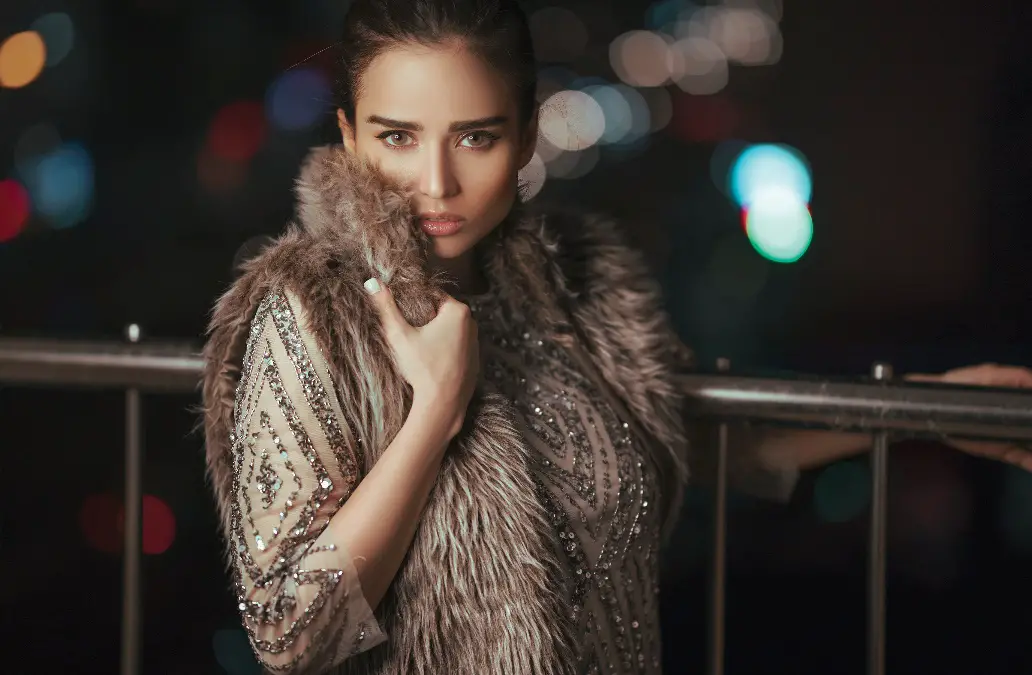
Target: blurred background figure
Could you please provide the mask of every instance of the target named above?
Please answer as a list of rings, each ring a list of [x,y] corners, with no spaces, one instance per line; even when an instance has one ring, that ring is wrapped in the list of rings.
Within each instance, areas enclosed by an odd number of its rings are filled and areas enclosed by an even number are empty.
[[[662,280],[680,333],[706,363],[724,355],[740,369],[771,368],[835,375],[863,375],[876,358],[892,362],[898,372],[935,372],[981,360],[1032,365],[1028,215],[1032,206],[1032,9],[1023,1],[880,3],[756,0],[525,2],[542,64],[538,100],[579,119],[584,133],[571,137],[557,120],[542,119],[537,156],[527,171],[536,199],[616,214]],[[0,335],[116,339],[135,321],[153,338],[200,344],[211,300],[233,279],[235,263],[292,217],[292,182],[307,148],[339,138],[332,107],[331,48],[347,6],[345,0],[209,3],[163,0],[71,3],[7,0],[0,16]],[[24,672],[115,672],[119,660],[122,394],[0,388],[8,498],[0,529],[0,546],[11,580],[3,589],[3,632],[13,653],[32,661]],[[1027,672],[1032,663],[1025,627],[1032,618],[1032,477],[1012,469],[913,441],[891,453],[888,671],[942,673]],[[787,506],[736,498],[731,520],[727,669],[731,673],[862,673],[868,460],[859,457],[805,474]],[[214,513],[204,480],[200,435],[192,434],[194,396],[155,396],[146,398],[144,673],[257,673],[222,569]],[[702,672],[704,660],[708,494],[692,492],[667,567],[663,605],[666,672]]]

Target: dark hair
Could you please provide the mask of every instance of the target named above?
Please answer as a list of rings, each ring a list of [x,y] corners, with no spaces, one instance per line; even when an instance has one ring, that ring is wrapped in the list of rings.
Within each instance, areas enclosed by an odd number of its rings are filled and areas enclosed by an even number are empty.
[[[349,124],[355,125],[355,108],[363,74],[373,60],[383,51],[392,47],[414,43],[426,46],[440,46],[457,39],[496,69],[513,87],[521,126],[529,122],[536,106],[537,68],[528,21],[517,0],[353,0],[346,15],[342,38],[338,48],[336,94],[337,106],[342,109]]]

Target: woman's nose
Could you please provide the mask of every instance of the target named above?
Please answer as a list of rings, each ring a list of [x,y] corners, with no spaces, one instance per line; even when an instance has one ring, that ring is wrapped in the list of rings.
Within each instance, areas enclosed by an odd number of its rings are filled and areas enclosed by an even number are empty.
[[[421,168],[420,183],[420,191],[430,199],[441,199],[451,196],[457,192],[457,181],[448,156],[444,150],[435,149],[425,152],[424,163]]]

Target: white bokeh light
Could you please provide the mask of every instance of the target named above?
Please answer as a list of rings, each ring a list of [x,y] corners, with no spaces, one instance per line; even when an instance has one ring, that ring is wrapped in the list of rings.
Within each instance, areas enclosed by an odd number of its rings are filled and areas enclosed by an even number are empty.
[[[539,115],[539,131],[550,143],[561,150],[578,151],[592,146],[599,141],[605,130],[605,118],[603,110],[596,100],[582,91],[564,90],[551,95],[542,106]]]
[[[684,38],[675,42],[672,48],[680,57],[672,62],[676,69],[672,74],[673,79],[682,90],[694,95],[707,95],[717,93],[728,84],[728,65],[726,56],[718,46],[706,37],[693,36]]]
[[[609,53],[611,66],[620,80],[632,86],[647,87],[661,86],[669,82],[669,69],[667,65],[670,44],[660,35],[651,31],[633,30],[620,35],[611,43]]]
[[[709,37],[724,53],[729,60],[748,65],[758,65],[776,62],[780,56],[781,37],[777,24],[767,15],[756,9],[728,9],[715,15],[709,25]]]
[[[535,197],[542,189],[547,179],[547,168],[544,161],[539,154],[535,153],[529,163],[519,171],[519,182],[525,186],[520,196],[523,201],[529,201]]]

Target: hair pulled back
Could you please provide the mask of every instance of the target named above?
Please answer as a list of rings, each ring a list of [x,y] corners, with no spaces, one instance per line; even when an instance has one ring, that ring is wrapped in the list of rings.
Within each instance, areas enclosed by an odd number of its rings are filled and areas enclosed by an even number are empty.
[[[350,125],[354,126],[356,103],[361,92],[363,74],[376,56],[391,48],[414,44],[430,47],[442,46],[457,41],[482,58],[510,83],[514,94],[521,127],[529,122],[536,107],[537,67],[528,20],[517,0],[353,0],[347,12],[337,58],[336,102]]]

